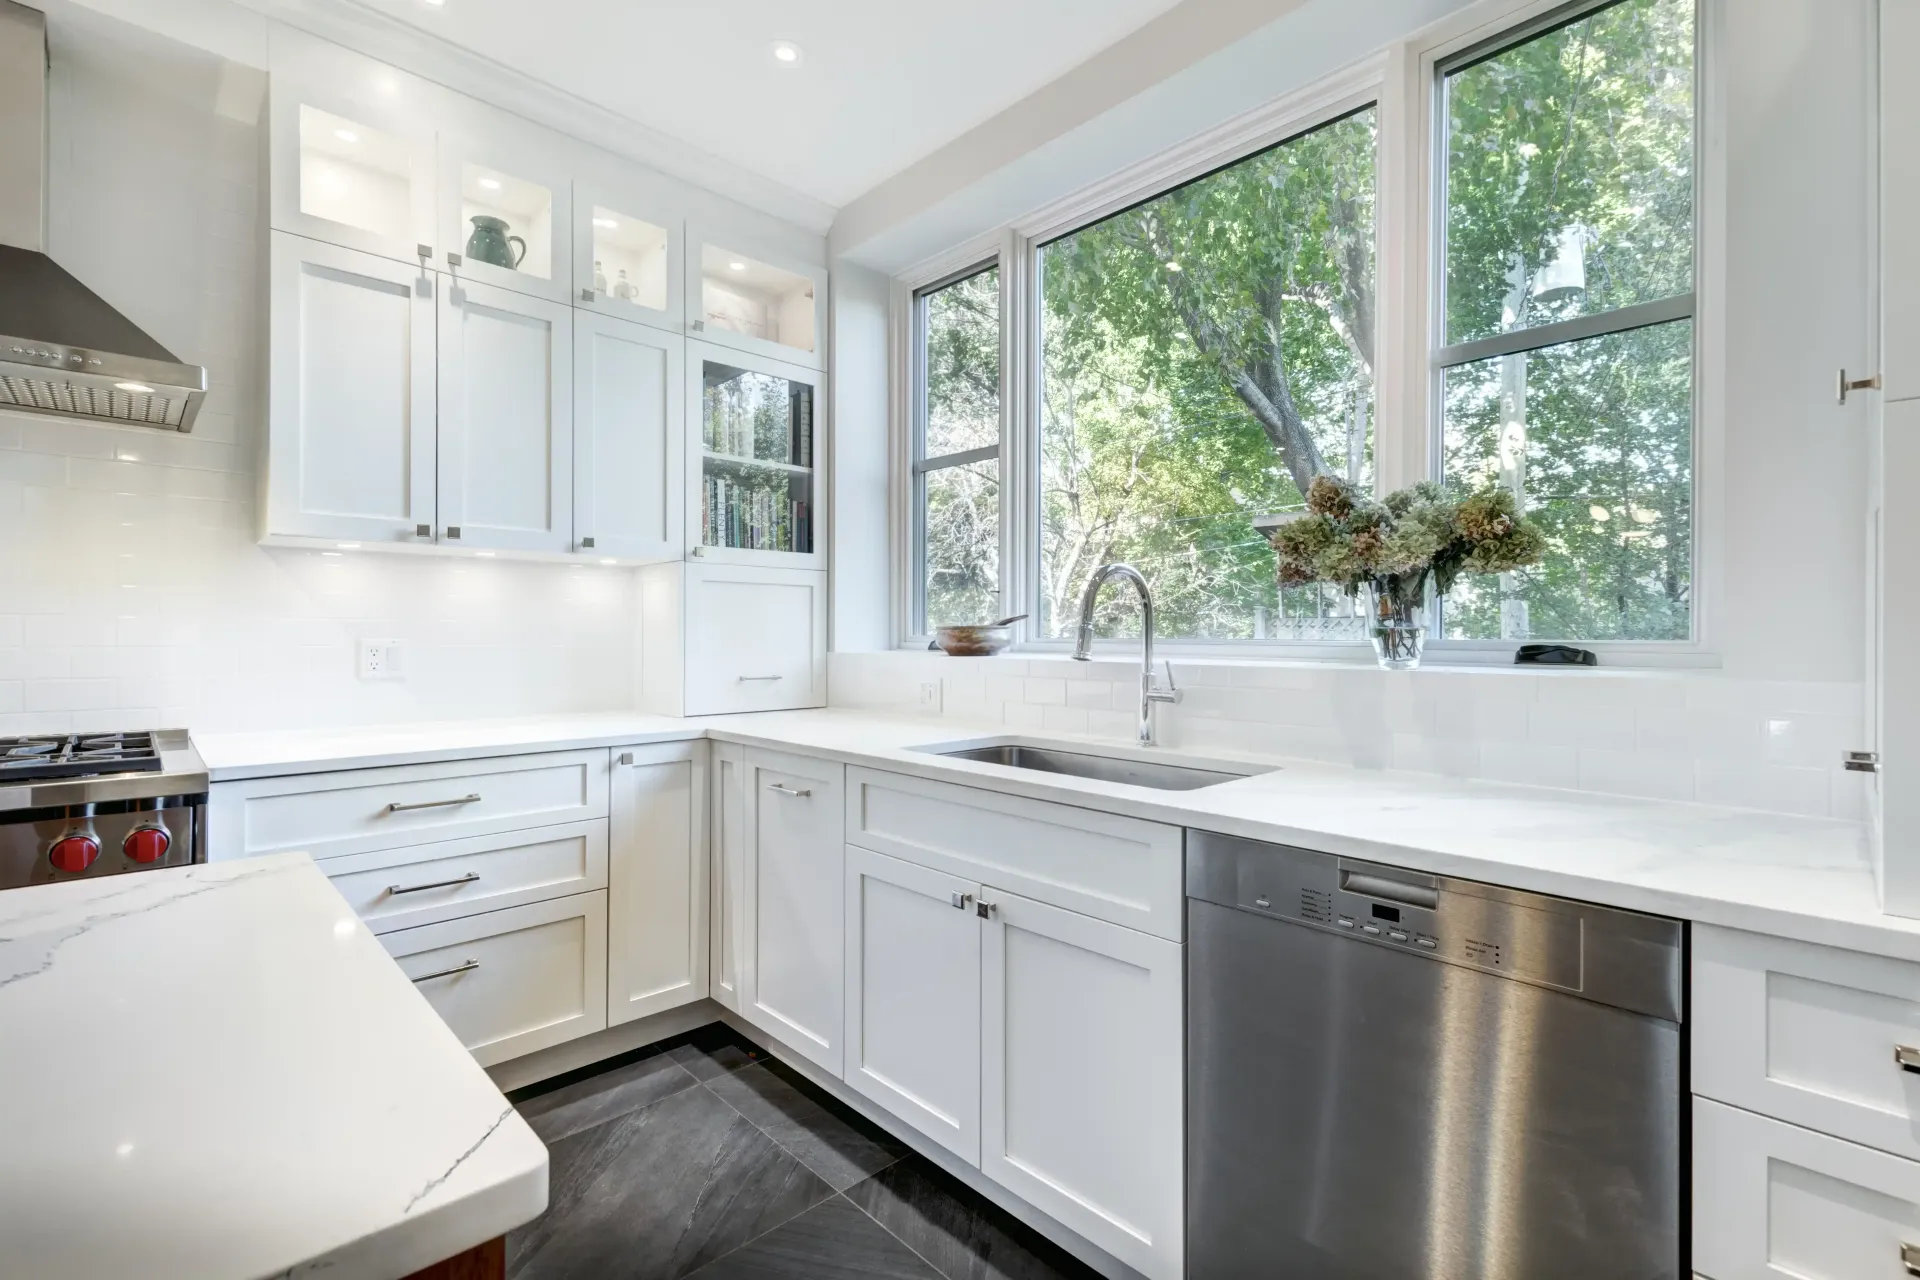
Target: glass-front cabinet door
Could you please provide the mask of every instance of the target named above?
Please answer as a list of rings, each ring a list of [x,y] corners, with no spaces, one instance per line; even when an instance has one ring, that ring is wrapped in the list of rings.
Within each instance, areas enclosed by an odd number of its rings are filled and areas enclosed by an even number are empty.
[[[271,226],[309,238],[420,265],[434,251],[434,138],[415,123],[355,100],[304,92],[293,82],[275,82],[272,94]]]
[[[583,182],[574,184],[575,231],[574,246],[575,305],[612,317],[682,332],[683,302],[682,230],[680,220],[657,207],[642,193],[613,189]]]
[[[443,260],[440,265],[460,277],[557,302],[570,302],[572,270],[571,180],[533,145],[514,145],[513,138],[474,143],[442,136],[440,173],[442,234],[450,255],[458,255],[458,263]]]
[[[688,468],[693,487],[688,504],[690,555],[719,562],[810,568],[821,564],[817,500],[825,491],[817,432],[820,380],[818,372],[692,340],[688,344],[689,412],[694,424],[699,466]]]
[[[701,339],[772,358],[818,368],[824,365],[823,339],[826,296],[825,269],[752,249],[739,237],[701,234],[697,228],[690,230],[687,277],[689,330]]]

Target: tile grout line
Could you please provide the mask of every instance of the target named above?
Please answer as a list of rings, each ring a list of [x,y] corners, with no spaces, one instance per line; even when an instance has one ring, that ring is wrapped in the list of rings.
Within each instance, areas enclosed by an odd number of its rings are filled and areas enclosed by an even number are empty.
[[[921,1259],[933,1272],[944,1280],[962,1280],[948,1275],[935,1262],[917,1249],[907,1240],[859,1203],[841,1191],[841,1196],[847,1199],[852,1206],[867,1217],[916,1257]],[[853,1185],[856,1187],[878,1176],[878,1172]],[[890,1168],[907,1157],[903,1155],[884,1168]]]
[[[775,1147],[794,1160],[810,1173],[819,1178],[825,1183],[826,1178],[817,1171],[800,1155],[796,1152],[788,1148],[773,1134],[769,1132],[751,1117],[740,1111],[730,1103],[721,1095],[710,1088],[707,1089],[709,1093],[738,1114],[750,1124],[758,1132],[769,1141],[773,1143]],[[896,1155],[885,1164],[862,1177],[859,1181],[850,1185],[857,1186],[889,1168],[906,1158],[908,1151],[903,1149],[900,1155]],[[844,1190],[835,1188],[833,1192],[837,1195],[844,1195]],[[700,1085],[704,1088],[708,1087],[708,1081],[699,1081]],[[739,1071],[726,1073],[729,1075],[739,1074]],[[757,1062],[748,1066],[762,1065]],[[749,1068],[741,1068],[741,1072]],[[904,1149],[904,1144],[900,1144]],[[778,1080],[777,1075],[774,1079]],[[827,1114],[831,1115],[830,1110]],[[854,1207],[858,1208],[857,1203]],[[805,1097],[802,1093],[800,1096]],[[827,1185],[832,1186],[829,1182]]]
[[[692,1271],[684,1273],[680,1280],[687,1280],[716,1265],[722,1260],[775,1232],[780,1230],[824,1205],[836,1198],[845,1198],[842,1192],[833,1191],[829,1196],[716,1256]]]

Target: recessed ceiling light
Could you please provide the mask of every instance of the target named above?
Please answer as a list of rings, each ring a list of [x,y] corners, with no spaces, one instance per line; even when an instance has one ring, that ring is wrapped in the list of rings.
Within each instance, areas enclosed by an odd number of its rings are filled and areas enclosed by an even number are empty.
[[[135,394],[153,394],[154,390],[151,386],[135,382],[121,382],[115,384],[116,389]]]
[[[484,558],[492,558],[495,552],[482,550],[475,553],[477,557]]]
[[[497,178],[483,177],[478,180],[478,184],[483,188],[489,190],[497,190],[501,189],[502,184]]]
[[[748,265],[743,261],[729,261],[729,269],[735,271],[745,271]]]
[[[599,562],[603,565],[613,565],[618,562],[613,558],[602,558]]]
[[[430,7],[440,8],[444,6],[446,0],[424,0],[422,1]]]
[[[802,53],[798,46],[791,42],[782,40],[774,42],[771,47],[772,57],[778,62],[785,65],[796,65],[801,61]]]
[[[335,129],[334,136],[341,141],[349,143],[353,143],[358,141],[358,134],[348,129]]]
[[[616,220],[611,218],[596,217],[592,220],[594,226],[605,229],[613,229],[617,228],[618,224]]]

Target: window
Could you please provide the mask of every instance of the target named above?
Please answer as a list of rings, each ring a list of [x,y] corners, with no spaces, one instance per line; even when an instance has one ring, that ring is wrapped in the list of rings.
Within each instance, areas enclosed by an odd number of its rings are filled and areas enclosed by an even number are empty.
[[[923,634],[940,626],[995,621],[1000,615],[1000,438],[1001,434],[1000,273],[997,264],[916,295],[916,345],[922,362],[913,471],[918,553],[916,567],[917,631]]]
[[[1444,634],[1456,639],[1688,640],[1693,630],[1694,15],[1691,0],[1624,0],[1443,68],[1439,85],[1444,139],[1443,333],[1436,335],[1444,480],[1451,485],[1506,485],[1549,537],[1544,565],[1495,578],[1464,577],[1443,604]]]
[[[1038,635],[1065,638],[1076,625],[1078,596],[1097,565],[1123,559],[1153,582],[1161,636],[1190,639],[1360,638],[1352,606],[1337,589],[1279,590],[1261,518],[1297,506],[1314,474],[1327,471],[1370,483],[1375,344],[1375,110],[1369,106],[1052,242],[1039,249],[1041,388],[1038,430]],[[1138,609],[1123,592],[1103,601],[1100,635],[1138,634]]]

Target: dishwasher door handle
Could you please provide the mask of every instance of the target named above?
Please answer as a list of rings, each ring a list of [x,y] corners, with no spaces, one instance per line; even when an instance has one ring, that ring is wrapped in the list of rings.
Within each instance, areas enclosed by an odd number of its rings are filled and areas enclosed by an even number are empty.
[[[1340,887],[1345,891],[1398,904],[1432,910],[1437,908],[1439,900],[1438,890],[1436,886],[1411,884],[1398,880],[1343,868],[1340,872]]]

